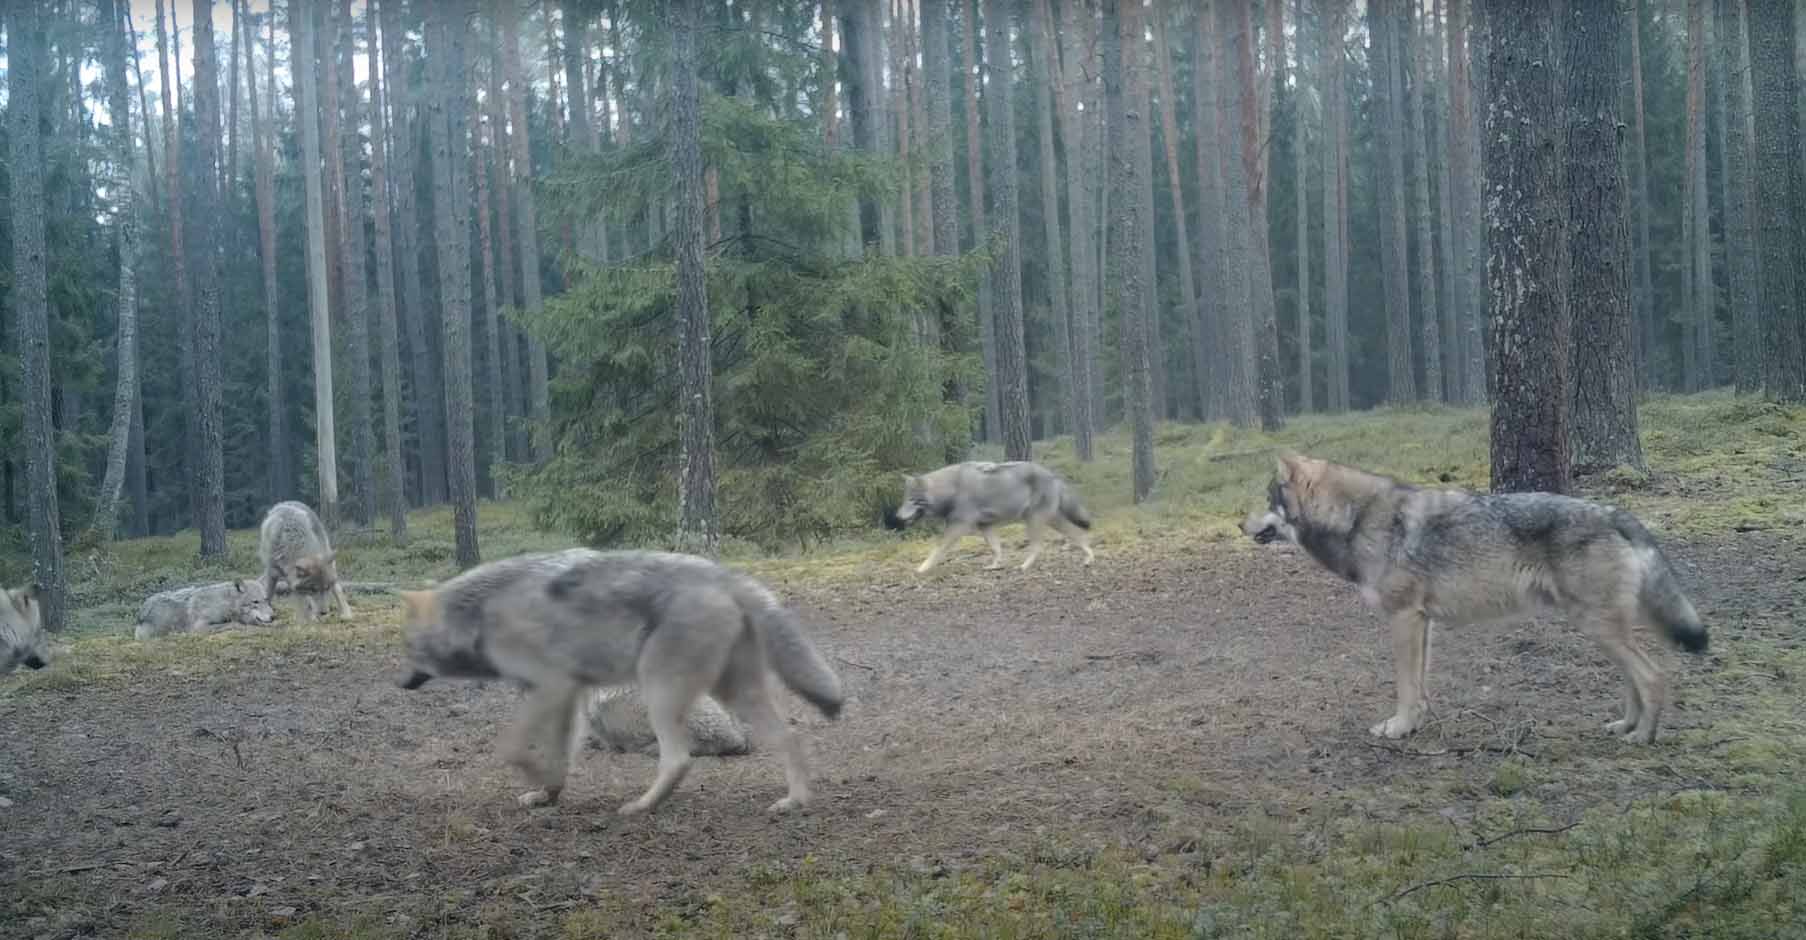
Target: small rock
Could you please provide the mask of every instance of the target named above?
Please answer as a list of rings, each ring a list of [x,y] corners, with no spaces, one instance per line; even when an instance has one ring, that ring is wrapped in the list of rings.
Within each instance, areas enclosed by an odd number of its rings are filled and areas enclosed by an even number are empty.
[[[789,927],[796,926],[800,921],[800,915],[793,912],[789,912],[779,916],[776,921],[780,926]]]
[[[880,808],[881,809],[875,809],[866,814],[865,818],[870,819],[877,819],[883,816],[888,812],[884,809]]]
[[[261,883],[257,883],[252,886],[247,893],[245,897],[257,897],[267,893],[271,890],[265,885]]]
[[[145,884],[143,889],[148,893],[156,893],[161,891],[168,886],[168,881],[163,878],[156,878]]]
[[[297,908],[290,906],[272,908],[269,913],[272,917],[280,919],[285,919],[292,918],[297,912]]]
[[[5,797],[0,797],[0,809],[6,809],[15,806],[14,801]]]

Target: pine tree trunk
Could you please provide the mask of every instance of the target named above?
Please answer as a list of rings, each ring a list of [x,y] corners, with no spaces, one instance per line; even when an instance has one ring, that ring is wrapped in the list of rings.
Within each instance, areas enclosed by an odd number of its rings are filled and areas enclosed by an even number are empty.
[[[894,90],[888,101],[886,125],[891,132],[900,180],[899,255],[914,256],[918,253],[916,245],[915,167],[911,157],[912,136],[910,123],[912,115],[909,100],[907,71],[909,67],[905,60],[905,28],[902,23],[900,6],[896,0],[880,0],[882,7],[878,20],[889,22],[886,69]],[[917,330],[920,341],[921,322],[918,317]]]
[[[1249,221],[1250,301],[1248,309],[1253,319],[1253,353],[1258,408],[1262,430],[1275,431],[1284,426],[1284,391],[1279,356],[1267,210],[1265,125],[1268,99],[1255,79],[1255,38],[1250,0],[1232,0],[1236,87],[1240,90],[1240,153],[1243,164],[1247,213]]]
[[[1649,195],[1641,41],[1642,0],[1635,0],[1627,14],[1630,18],[1630,72],[1634,113],[1631,129],[1634,230],[1635,323],[1633,327],[1637,344],[1638,391],[1646,391],[1656,386],[1654,370],[1657,353],[1655,303],[1651,257],[1650,224],[1651,203]]]
[[[1319,13],[1326,25],[1325,43],[1322,52],[1325,69],[1323,94],[1325,105],[1323,192],[1325,292],[1326,405],[1332,413],[1350,409],[1347,329],[1348,179],[1346,93],[1344,74],[1347,3],[1342,0],[1322,0]]]
[[[1791,19],[1793,4],[1777,0],[1749,0],[1748,8],[1757,154],[1757,224],[1760,253],[1763,362],[1762,377],[1764,394],[1772,400],[1791,402],[1806,400],[1806,366],[1801,345],[1798,246],[1795,224],[1800,206],[1798,167],[1801,161],[1794,31],[1776,26]]]
[[[350,0],[339,0],[330,19],[334,33],[325,96],[340,109],[338,122],[327,121],[327,149],[329,170],[336,179],[339,266],[344,302],[345,341],[351,376],[348,404],[351,444],[349,467],[352,486],[347,506],[351,520],[359,526],[369,525],[375,512],[374,454],[375,446],[371,410],[372,379],[370,366],[369,307],[359,133],[361,118],[351,59],[352,28]]]
[[[1448,71],[1443,60],[1443,0],[1434,0],[1432,13],[1433,31],[1426,35],[1427,46],[1423,53],[1427,61],[1435,96],[1430,105],[1432,120],[1426,124],[1437,182],[1437,251],[1441,352],[1444,386],[1442,393],[1446,402],[1459,403],[1462,399],[1464,361],[1461,355],[1457,293],[1461,282],[1455,270],[1454,223],[1454,185],[1448,149],[1449,131],[1451,126]]]
[[[1682,333],[1683,389],[1690,392],[1707,388],[1708,363],[1702,362],[1700,335],[1710,314],[1713,291],[1710,261],[1710,236],[1706,178],[1706,73],[1705,50],[1707,46],[1704,0],[1687,0],[1687,72],[1683,259],[1692,289],[1683,299],[1684,310]]]
[[[338,501],[331,328],[330,297],[325,244],[324,203],[319,122],[306,116],[320,114],[317,83],[314,74],[316,68],[314,22],[298,0],[291,0],[289,11],[293,34],[291,47],[298,97],[296,119],[301,128],[306,223],[308,300],[312,330],[317,475],[320,487],[318,513],[329,530],[338,525]]]
[[[467,224],[470,216],[466,172],[465,55],[465,29],[470,13],[464,0],[434,4],[429,14],[427,59],[434,78],[428,123],[432,149],[435,239],[439,263],[447,431],[448,473],[454,518],[455,562],[460,570],[475,566],[480,561],[476,527],[476,483],[470,337],[469,333],[471,293]]]
[[[924,92],[927,117],[928,176],[930,185],[934,248],[937,255],[951,257],[959,254],[959,212],[954,165],[950,79],[951,57],[949,44],[947,0],[922,0],[920,14],[922,21]],[[939,331],[944,351],[950,354],[963,353],[960,328],[949,309]],[[961,434],[956,441],[949,443],[949,457],[963,456],[970,445],[969,434]],[[963,385],[952,383],[947,391],[950,401],[964,403],[966,394]],[[825,112],[828,122],[833,120],[832,78],[824,85],[829,96]],[[831,21],[831,3],[824,3],[824,22]]]
[[[1388,402],[1396,405],[1416,400],[1412,350],[1404,174],[1402,78],[1399,60],[1395,0],[1372,0],[1367,6],[1370,58],[1373,64],[1378,166],[1377,204],[1387,331]]]
[[[1491,363],[1491,485],[1495,492],[1542,491],[1564,493],[1570,488],[1569,380],[1571,333],[1560,294],[1559,275],[1564,207],[1559,189],[1552,11],[1546,4],[1520,4],[1512,0],[1482,0],[1491,31],[1488,53],[1485,178],[1488,213],[1488,283],[1492,295],[1487,346]]]
[[[1297,270],[1295,286],[1297,319],[1296,336],[1298,366],[1299,412],[1308,413],[1316,410],[1313,376],[1309,220],[1310,161],[1307,142],[1308,126],[1307,84],[1309,80],[1305,41],[1304,0],[1296,0],[1294,34],[1296,66],[1296,87],[1293,97],[1293,130],[1295,206],[1295,235]]]
[[[1029,85],[1034,92],[1039,147],[1041,212],[1043,223],[1047,287],[1053,327],[1056,365],[1054,380],[1058,410],[1069,426],[1075,425],[1071,354],[1071,316],[1064,258],[1066,243],[1062,236],[1060,220],[1059,169],[1054,147],[1054,91],[1058,86],[1058,70],[1049,0],[1035,0],[1030,4],[1031,20],[1027,28],[1031,56]]]
[[[1469,74],[1468,27],[1465,20],[1466,0],[1448,0],[1448,83],[1450,102],[1447,136],[1454,213],[1452,247],[1456,272],[1453,316],[1459,333],[1457,341],[1461,356],[1459,404],[1476,405],[1485,401],[1487,377],[1476,329],[1481,316],[1482,291],[1480,255],[1481,248],[1477,234],[1483,222],[1479,217],[1476,183],[1481,173],[1475,148],[1477,116],[1471,106],[1473,84]]]
[[[1399,58],[1413,61],[1408,96],[1408,143],[1411,150],[1411,205],[1418,245],[1417,290],[1422,340],[1423,384],[1419,392],[1425,401],[1436,401],[1444,397],[1444,370],[1441,358],[1442,347],[1429,184],[1429,133],[1425,98],[1428,81],[1428,62],[1415,11],[1408,7],[1402,12],[1403,22],[1395,22],[1394,46],[1405,51]]]
[[[516,23],[525,17],[525,2],[516,2],[513,16],[503,17],[502,63],[509,90],[510,117],[516,190],[515,194],[524,310],[530,315],[538,311],[543,303],[535,199],[531,184],[530,146],[526,113],[526,90],[520,65],[519,40]],[[549,369],[546,351],[542,343],[530,334],[527,338],[528,354],[528,385],[533,429],[530,434],[532,458],[537,465],[549,457]]]
[[[1563,33],[1567,185],[1568,306],[1573,326],[1572,458],[1575,473],[1590,473],[1625,466],[1641,469],[1644,465],[1638,434],[1631,303],[1631,250],[1620,160],[1617,61],[1599,50],[1617,50],[1623,29],[1621,16],[1611,4],[1574,2],[1568,5]]]
[[[189,274],[184,220],[187,206],[183,196],[180,110],[175,99],[179,71],[173,64],[177,58],[170,55],[169,33],[165,28],[163,0],[156,0],[158,61],[165,135],[165,184],[171,270],[177,306],[174,325],[178,334],[179,366],[182,376],[196,375],[193,323],[195,300]],[[198,459],[200,452],[198,383],[183,381],[181,403],[184,416],[185,445],[182,449],[185,483],[192,520],[198,529],[200,516]]]
[[[135,162],[126,71],[127,43],[122,9],[115,6],[115,0],[102,0],[100,5],[105,41],[105,73],[115,171],[108,185],[116,195],[112,207],[118,239],[119,256],[116,339],[116,380],[106,465],[90,530],[98,541],[111,541],[117,528],[119,499],[124,486],[130,441],[133,410],[138,398],[137,349],[138,297],[136,267],[139,242],[139,224],[133,168]]]
[[[489,156],[494,182],[492,197],[495,202],[495,248],[499,305],[518,308],[521,302],[521,284],[515,273],[517,256],[514,238],[517,228],[512,206],[512,177],[509,169],[510,139],[507,119],[508,99],[501,91],[503,74],[500,44],[502,6],[497,0],[491,0],[488,7],[496,47],[493,51],[487,99],[491,137]],[[504,416],[502,456],[525,461],[529,450],[519,422],[508,422],[506,418],[522,416],[526,410],[518,393],[523,384],[517,375],[521,370],[519,333],[512,323],[502,319],[497,325],[500,386],[498,396]]]
[[[132,508],[132,519],[126,530],[128,536],[134,538],[143,537],[150,534],[150,510],[147,468],[145,456],[143,426],[143,390],[141,384],[133,404],[127,467],[127,482]]]
[[[1075,454],[1083,463],[1092,460],[1096,419],[1092,411],[1092,324],[1096,317],[1090,265],[1093,255],[1085,156],[1089,152],[1084,117],[1076,108],[1083,92],[1084,57],[1090,54],[1089,44],[1082,43],[1085,27],[1078,18],[1090,16],[1085,0],[1063,0],[1059,28],[1048,19],[1048,80],[1054,92],[1054,108],[1058,130],[1066,155],[1068,241],[1059,246],[1068,251],[1071,276],[1068,298],[1068,343],[1065,352],[1069,406],[1068,422],[1074,441]],[[1061,39],[1065,41],[1062,62]]]
[[[676,542],[679,550],[711,557],[718,555],[720,537],[715,485],[710,312],[706,290],[703,219],[704,206],[703,167],[699,109],[697,32],[702,0],[674,0],[668,12],[671,41],[671,166],[678,195],[672,237],[676,256],[676,316],[678,329],[680,478],[678,482],[679,523]]]
[[[12,6],[7,26],[8,57],[8,163],[11,175],[9,195],[12,251],[11,286],[7,300],[14,319],[23,390],[23,461],[26,465],[29,530],[33,557],[32,578],[41,590],[41,626],[54,633],[63,628],[66,597],[63,567],[63,548],[57,494],[56,444],[51,416],[51,341],[47,286],[46,222],[44,141],[40,131],[41,95],[38,85],[47,69],[44,31],[49,12],[36,0],[20,0]]]
[[[276,234],[274,174],[273,127],[277,104],[275,77],[275,17],[273,9],[269,15],[266,74],[271,116],[267,121],[259,111],[253,53],[247,24],[246,65],[248,101],[252,119],[255,198],[257,203],[266,335],[266,379],[268,414],[266,453],[270,463],[268,499],[273,503],[295,496],[294,469],[288,420],[287,386],[283,376],[285,356],[282,344]]]
[[[992,199],[990,240],[996,253],[992,266],[992,283],[994,290],[996,378],[999,400],[1000,433],[1008,460],[1031,460],[1031,448],[1021,276],[1021,253],[1018,207],[1018,180],[1009,42],[1011,17],[1005,0],[986,0],[987,103],[990,113],[990,188]]]
[[[371,92],[371,186],[373,207],[384,431],[384,470],[381,480],[380,501],[389,518],[391,537],[398,545],[407,541],[406,499],[402,483],[404,468],[401,432],[401,377],[390,202],[387,166],[387,117],[383,95],[383,73],[377,34],[381,1],[370,0],[368,63],[368,79]]]
[[[1146,69],[1140,7],[1134,1],[1103,0],[1103,52],[1107,119],[1110,123],[1111,187],[1118,195],[1109,234],[1118,274],[1116,284],[1123,357],[1127,371],[1124,377],[1124,408],[1132,430],[1132,493],[1136,504],[1149,498],[1155,479],[1152,433],[1153,413],[1151,372],[1146,328],[1152,300],[1141,259],[1145,249],[1144,215],[1139,204],[1147,192],[1144,182],[1152,167],[1145,124],[1149,104],[1145,77]]]
[[[194,482],[199,489],[198,520],[201,558],[222,558],[227,551],[224,511],[223,363],[221,357],[221,316],[224,248],[217,226],[199,226],[196,231],[198,304],[195,313],[195,350],[200,446],[197,462],[199,472]],[[195,80],[194,103],[199,181],[190,200],[200,219],[222,219],[218,175],[221,127],[217,59],[212,26],[212,0],[193,0]]]
[[[1241,96],[1242,71],[1239,65],[1239,48],[1245,41],[1236,13],[1220,3],[1216,11],[1217,66],[1220,74],[1217,124],[1224,199],[1224,225],[1227,249],[1224,267],[1226,285],[1222,336],[1226,354],[1228,382],[1225,411],[1231,423],[1239,427],[1251,427],[1260,419],[1258,389],[1259,373],[1255,347],[1255,314],[1251,313],[1258,276],[1253,259],[1252,226],[1240,224],[1250,203],[1247,166],[1241,146],[1243,141]]]
[[[1753,393],[1761,388],[1761,353],[1759,296],[1761,280],[1754,220],[1754,139],[1748,29],[1742,0],[1719,0],[1719,48],[1728,85],[1724,175],[1729,290],[1732,294],[1733,379],[1738,393]]]
[[[398,313],[409,349],[411,398],[410,405],[417,442],[417,495],[420,505],[438,505],[447,501],[444,388],[430,338],[432,331],[421,265],[420,233],[423,229],[414,176],[422,169],[418,125],[409,113],[415,109],[424,121],[426,108],[407,76],[403,51],[404,33],[392,1],[379,7],[386,76],[391,105],[390,125],[395,143],[396,188],[395,223],[400,284]]]
[[[1200,217],[1196,265],[1200,274],[1200,299],[1197,306],[1201,347],[1195,355],[1204,399],[1204,418],[1214,421],[1228,416],[1230,361],[1227,327],[1232,272],[1229,266],[1229,237],[1225,205],[1220,123],[1223,114],[1218,92],[1221,85],[1220,48],[1214,15],[1207,6],[1201,6],[1193,13],[1192,87],[1194,154]],[[1243,275],[1238,272],[1232,275],[1239,284]]]
[[[1187,391],[1191,405],[1202,419],[1206,412],[1205,371],[1197,354],[1205,340],[1200,333],[1201,319],[1197,314],[1198,295],[1191,235],[1184,203],[1183,180],[1178,147],[1182,131],[1177,123],[1176,106],[1168,32],[1170,12],[1156,7],[1152,12],[1161,125],[1168,184],[1174,221],[1175,256],[1182,299],[1177,309],[1181,316],[1185,347],[1193,352],[1180,360],[1190,366],[1194,380]]]
[[[965,0],[963,11],[963,62],[968,182],[968,214],[971,220],[973,247],[981,249],[987,245],[990,231],[986,219],[985,175],[979,109],[979,78],[984,66],[978,57],[978,21],[976,0]],[[986,268],[980,272],[977,299],[982,361],[986,378],[986,397],[982,438],[989,443],[999,440],[1001,421],[991,272]]]
[[[917,21],[919,14],[919,0],[899,0],[904,15],[905,77],[913,137],[912,150],[919,155],[934,146],[928,139],[930,128],[927,109],[923,70],[917,66],[923,35]],[[929,162],[918,155],[917,162],[924,165],[923,170],[915,174],[916,216],[918,253],[924,255],[937,254],[939,246],[932,216],[932,179],[925,165]],[[931,317],[929,323],[939,343],[939,326]]]
[[[475,185],[475,211],[479,236],[478,254],[481,261],[481,291],[483,298],[480,341],[483,354],[484,387],[482,405],[478,410],[483,420],[483,433],[479,436],[478,479],[492,499],[501,499],[501,486],[498,473],[505,456],[505,407],[503,399],[504,384],[501,375],[501,319],[494,259],[494,244],[491,216],[491,197],[485,153],[487,149],[479,127],[474,129],[470,165]]]

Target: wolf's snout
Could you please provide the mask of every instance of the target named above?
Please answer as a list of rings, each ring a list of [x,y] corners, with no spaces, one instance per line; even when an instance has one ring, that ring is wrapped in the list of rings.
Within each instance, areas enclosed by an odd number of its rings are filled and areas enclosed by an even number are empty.
[[[432,674],[419,670],[414,670],[410,675],[398,683],[399,687],[404,690],[416,690],[433,678]]]
[[[39,655],[34,653],[27,656],[22,660],[23,664],[29,668],[35,670],[43,669],[47,664],[45,660]]]

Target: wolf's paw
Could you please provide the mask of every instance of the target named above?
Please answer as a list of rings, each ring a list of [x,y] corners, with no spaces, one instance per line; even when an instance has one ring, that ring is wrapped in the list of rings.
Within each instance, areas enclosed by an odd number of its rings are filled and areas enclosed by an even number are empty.
[[[919,575],[925,574],[929,571],[931,566],[928,562],[924,562],[923,564],[919,565],[915,568],[915,573]]]
[[[525,792],[516,797],[517,803],[523,808],[529,808],[554,805],[558,801],[559,791],[543,788]]]
[[[1417,722],[1414,718],[1399,715],[1395,715],[1369,728],[1373,736],[1396,740],[1404,737],[1416,730]]]
[[[804,809],[808,803],[806,797],[787,796],[770,805],[767,809],[767,814],[778,815],[783,815]]]
[[[1656,727],[1652,722],[1651,724],[1634,728],[1625,733],[1621,737],[1624,742],[1631,744],[1644,745],[1653,743],[1656,733]]]
[[[1635,720],[1626,718],[1608,722],[1605,726],[1605,732],[1609,735],[1617,737],[1626,736],[1635,726]]]
[[[1004,566],[1002,561],[998,560],[995,560],[984,566],[984,570],[996,570],[1000,569]]]
[[[642,814],[650,811],[654,806],[644,799],[636,799],[620,806],[617,811],[618,815],[628,817]]]

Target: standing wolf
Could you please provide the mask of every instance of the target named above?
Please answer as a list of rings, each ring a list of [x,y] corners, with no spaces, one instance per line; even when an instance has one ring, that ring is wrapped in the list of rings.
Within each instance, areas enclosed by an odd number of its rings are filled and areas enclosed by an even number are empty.
[[[20,589],[10,590],[0,588],[0,676],[10,673],[20,664],[34,670],[45,668],[49,658],[47,644],[41,621],[41,588],[34,583]]]
[[[137,616],[134,633],[136,639],[143,640],[178,632],[204,632],[215,624],[238,623],[249,625],[264,625],[273,622],[273,611],[261,579],[227,581],[179,588],[152,595],[142,604]]]
[[[264,569],[260,578],[266,597],[274,598],[279,580],[287,583],[289,589],[302,597],[305,622],[314,620],[329,607],[328,594],[337,601],[342,619],[351,620],[352,611],[337,575],[336,558],[324,525],[316,513],[303,503],[291,500],[277,503],[268,510],[260,528],[259,556]]]
[[[945,536],[916,571],[925,574],[962,538],[976,531],[984,538],[993,555],[987,570],[1003,566],[1003,551],[994,529],[998,524],[1019,520],[1026,521],[1029,554],[1019,568],[1026,571],[1037,560],[1045,527],[1050,525],[1083,550],[1087,566],[1095,559],[1086,536],[1092,521],[1071,486],[1055,473],[1034,462],[962,462],[919,476],[906,476],[903,505],[885,514],[885,525],[899,530],[925,515],[946,519]]]
[[[788,794],[768,808],[777,814],[804,806],[810,797],[802,742],[791,735],[772,697],[771,674],[832,719],[844,703],[840,681],[778,599],[755,579],[696,556],[656,552],[571,550],[525,555],[481,565],[431,590],[401,592],[407,607],[407,652],[413,671],[400,685],[412,690],[435,678],[511,678],[526,688],[526,701],[517,725],[503,738],[502,755],[537,787],[517,798],[523,807],[557,802],[574,741],[573,726],[586,688],[637,683],[659,746],[658,775],[643,795],[619,808],[624,816],[655,809],[687,773],[693,746],[685,715],[701,695],[711,694],[750,726],[760,744],[784,755]]]
[[[1588,632],[1625,674],[1624,717],[1607,724],[1608,731],[1636,744],[1654,741],[1664,704],[1666,681],[1659,667],[1631,641],[1633,625],[1657,626],[1677,646],[1696,653],[1707,648],[1708,634],[1653,537],[1631,513],[1585,500],[1546,493],[1479,494],[1457,489],[1422,488],[1322,460],[1288,454],[1278,459],[1266,509],[1248,515],[1243,531],[1262,544],[1284,539],[1300,546],[1328,570],[1359,586],[1364,601],[1390,617],[1397,693],[1396,714],[1371,728],[1372,734],[1397,740],[1419,728],[1427,710],[1424,686],[1432,619],[1446,624],[1476,624],[1542,609],[1560,612]]]

